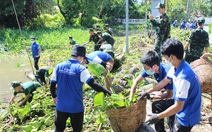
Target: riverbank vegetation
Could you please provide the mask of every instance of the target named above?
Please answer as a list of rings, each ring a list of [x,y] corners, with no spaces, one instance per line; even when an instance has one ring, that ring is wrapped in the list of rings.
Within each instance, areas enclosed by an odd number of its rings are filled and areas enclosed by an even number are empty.
[[[26,105],[22,107],[18,107],[17,104],[12,105],[6,108],[1,114],[0,119],[0,129],[4,130],[19,131],[49,131],[54,129],[54,125],[55,107],[51,98],[49,88],[41,87],[34,93],[34,97],[32,103]],[[70,57],[71,47],[68,43],[68,36],[73,32],[74,39],[81,44],[87,41],[89,36],[86,28],[62,28],[60,29],[37,30],[35,31],[23,31],[24,35],[28,36],[33,35],[38,36],[37,41],[42,46],[43,51],[41,55],[41,60],[40,65],[43,66],[49,65],[53,67],[60,62],[65,61]],[[113,86],[116,90],[123,90],[127,93],[129,93],[130,87],[135,77],[139,74],[141,69],[139,59],[145,51],[153,49],[152,39],[146,38],[144,34],[137,34],[130,36],[129,47],[129,53],[125,55],[125,60],[121,62],[122,66],[114,73],[111,73],[111,75],[114,79]],[[83,131],[88,132],[92,131],[96,131],[99,129],[103,132],[108,132],[112,131],[110,125],[109,120],[103,109],[100,108],[94,105],[93,101],[94,97],[97,93],[85,84],[84,89],[84,100],[85,110],[84,127]],[[12,32],[14,36],[17,36],[16,45],[14,48],[11,45],[9,54],[15,53],[19,54],[22,53],[26,54],[25,50],[17,30],[7,29],[6,32]],[[114,51],[117,54],[124,54],[123,50],[125,46],[125,36],[115,36],[116,41]],[[190,32],[186,30],[172,29],[172,36],[175,38],[179,38],[184,43]],[[87,51],[89,54],[93,49],[93,43],[86,46],[88,50]],[[136,65],[138,69],[135,73],[131,74],[130,69]],[[67,121],[67,130],[71,130],[70,121]],[[96,80],[104,86],[104,81],[100,78]],[[124,80],[127,85],[121,85],[119,80]],[[13,42],[13,39],[9,39],[9,34],[8,36],[8,42]],[[140,87],[146,83],[144,81]],[[206,108],[206,112],[209,112]]]
[[[53,67],[59,63],[65,61],[69,58],[72,47],[69,43],[68,37],[72,36],[75,41],[79,44],[83,44],[89,40],[89,36],[88,29],[97,25],[100,25],[103,31],[104,24],[107,23],[113,28],[115,39],[114,51],[116,57],[121,56],[118,68],[109,75],[113,78],[113,88],[118,92],[122,91],[125,97],[119,105],[129,106],[129,102],[125,101],[128,97],[129,91],[133,81],[142,69],[139,61],[142,54],[149,50],[153,50],[153,35],[151,39],[147,37],[147,32],[151,29],[149,20],[147,26],[147,31],[145,23],[140,25],[129,25],[129,53],[125,53],[125,26],[116,21],[118,18],[125,19],[125,0],[74,0],[24,0],[14,1],[23,35],[23,39],[18,28],[11,1],[5,0],[1,0],[0,5],[3,5],[0,9],[0,59],[6,55],[11,56],[27,55],[26,50],[30,48],[30,36],[36,36],[36,42],[40,44],[42,51],[40,62],[40,66],[49,66]],[[55,106],[50,95],[49,87],[39,87],[34,93],[33,101],[22,107],[18,107],[18,103],[11,105],[7,103],[0,103],[0,130],[7,131],[41,132],[46,131],[50,131],[54,129]],[[95,105],[94,97],[97,93],[85,84],[84,87],[84,100],[85,110],[84,125],[83,132],[99,131],[106,132],[112,132],[108,117],[105,113],[105,110]],[[177,20],[178,26],[182,20],[195,20],[198,11],[207,17],[212,15],[212,7],[211,0],[195,1],[191,1],[190,13],[187,18],[186,6],[187,2],[184,0],[170,0],[167,4],[167,12],[170,17],[171,21]],[[129,0],[129,17],[135,19],[145,19],[145,12],[151,11],[151,1],[140,3],[136,3],[132,0]],[[194,129],[194,132],[205,132],[212,127],[208,124],[207,119],[210,115],[212,110],[208,109],[203,105],[201,110],[206,114],[205,119]],[[184,45],[190,33],[190,30],[179,30],[179,28],[172,28],[170,37],[180,39]],[[87,54],[93,51],[93,42],[86,45]],[[209,101],[210,96],[207,94],[203,94],[203,101]],[[96,80],[103,85],[105,85],[102,77],[96,78]],[[71,131],[70,122],[68,119],[67,124],[67,131]],[[146,86],[149,82],[144,81],[138,87]],[[209,31],[212,32],[212,23],[209,27]],[[21,67],[20,62],[15,66]],[[208,51],[212,51],[211,47]],[[22,94],[19,98],[23,98]]]

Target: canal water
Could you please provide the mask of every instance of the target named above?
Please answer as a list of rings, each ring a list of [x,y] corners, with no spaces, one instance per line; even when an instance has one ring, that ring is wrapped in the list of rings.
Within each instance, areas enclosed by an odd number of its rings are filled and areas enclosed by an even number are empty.
[[[19,81],[23,82],[28,81],[27,77],[25,75],[25,71],[29,71],[31,70],[30,63],[26,55],[20,56],[22,55],[16,56],[6,55],[2,55],[0,58],[0,102],[8,102],[10,97],[12,96],[13,91],[14,90],[10,89],[12,80],[13,81]]]

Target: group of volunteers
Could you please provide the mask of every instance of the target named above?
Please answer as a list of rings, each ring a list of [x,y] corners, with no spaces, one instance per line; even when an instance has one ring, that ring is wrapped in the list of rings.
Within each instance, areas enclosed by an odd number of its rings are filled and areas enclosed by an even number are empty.
[[[39,87],[44,85],[48,88],[49,80],[50,82],[50,91],[54,102],[56,105],[56,107],[55,132],[63,132],[66,126],[66,121],[70,116],[72,128],[73,128],[74,132],[78,132],[82,131],[83,125],[84,112],[83,99],[83,89],[82,87],[84,83],[88,84],[92,88],[98,92],[104,92],[105,95],[111,95],[111,88],[112,78],[106,74],[111,71],[112,71],[114,63],[114,59],[113,46],[115,41],[113,37],[113,33],[111,29],[108,24],[105,24],[106,33],[101,32],[100,26],[96,26],[97,33],[95,33],[93,28],[89,29],[90,38],[88,42],[83,45],[78,45],[71,35],[69,37],[70,43],[73,47],[72,46],[71,58],[64,62],[57,65],[54,69],[52,76],[50,81],[49,77],[50,77],[51,73],[50,67],[43,67],[39,68],[38,63],[40,56],[41,52],[41,48],[39,44],[35,41],[35,37],[33,36],[30,37],[31,43],[31,49],[26,52],[32,52],[32,56],[34,60],[34,67],[36,70],[35,76],[36,81],[31,81],[23,83],[16,81],[12,82],[11,87],[14,91],[13,95],[10,100],[10,103],[13,103],[17,94],[20,93],[24,93],[25,97],[21,102],[20,100],[19,106],[25,105],[27,102],[31,102],[33,97],[33,92]],[[101,64],[105,69],[103,75],[105,80],[106,88],[95,82],[94,79],[86,68],[85,65],[90,63],[94,63]],[[86,55],[86,49],[84,45],[92,41],[94,42],[94,51]]]
[[[153,14],[149,14],[150,21],[155,29],[155,47],[154,51],[149,51],[142,56],[140,60],[143,65],[143,70],[141,74],[135,79],[131,88],[130,96],[130,100],[132,99],[138,85],[144,78],[148,76],[153,75],[158,84],[152,88],[144,92],[139,92],[139,98],[154,99],[152,106],[152,113],[150,117],[147,121],[148,124],[155,124],[155,130],[158,132],[165,132],[164,122],[164,118],[167,117],[167,123],[169,127],[169,131],[174,132],[190,132],[193,126],[200,122],[201,114],[201,89],[199,81],[197,76],[191,68],[189,64],[197,59],[211,57],[212,54],[208,53],[209,41],[209,37],[207,32],[204,29],[203,31],[205,20],[202,16],[197,19],[197,28],[191,31],[191,34],[187,40],[187,42],[184,46],[179,40],[171,38],[169,18],[165,12],[165,4],[159,3],[157,7],[161,15],[158,21],[151,15]],[[164,56],[166,64],[163,64],[161,54]],[[208,108],[212,108],[212,99],[208,107]],[[151,92],[158,91],[155,93]],[[202,52],[205,51],[206,53]]]
[[[167,122],[170,132],[190,132],[193,126],[200,122],[201,113],[201,87],[197,76],[191,68],[189,64],[190,63],[200,58],[200,57],[205,58],[212,56],[212,54],[208,53],[203,54],[203,51],[208,52],[209,42],[208,33],[203,30],[205,20],[202,17],[198,18],[197,23],[198,27],[192,31],[184,47],[179,40],[171,38],[170,30],[171,30],[169,18],[165,11],[165,4],[159,3],[157,7],[156,7],[161,15],[159,19],[155,19],[152,14],[149,14],[149,19],[155,30],[154,50],[147,51],[141,58],[140,60],[143,66],[143,70],[139,76],[133,82],[130,93],[130,100],[132,100],[138,85],[145,77],[154,76],[158,84],[152,88],[144,92],[139,92],[138,96],[140,100],[141,98],[154,99],[152,105],[152,113],[150,117],[147,121],[148,124],[155,124],[155,130],[158,132],[165,132],[164,120],[167,116]],[[96,33],[92,27],[89,30],[90,37],[88,42],[87,42],[82,45],[78,45],[71,35],[69,38],[70,44],[73,45],[70,58],[65,62],[59,63],[54,69],[50,83],[50,89],[51,95],[56,106],[55,132],[63,132],[66,127],[66,121],[70,116],[72,128],[74,132],[81,132],[83,128],[84,109],[83,100],[83,84],[85,83],[98,92],[102,92],[106,95],[110,96],[112,93],[111,88],[112,78],[106,74],[112,70],[114,63],[114,57],[113,48],[115,40],[114,40],[112,31],[108,24],[105,24],[106,33],[102,33],[101,29],[99,25],[96,26]],[[35,77],[38,82],[27,82],[22,84],[16,81],[12,83],[14,93],[11,99],[11,103],[14,102],[15,96],[19,93],[25,93],[26,97],[19,105],[24,105],[27,101],[30,102],[32,100],[33,92],[38,87],[42,85],[48,85],[48,80],[51,73],[50,72],[49,67],[41,68],[38,67],[38,61],[40,57],[41,49],[39,45],[35,41],[35,37],[31,37],[31,50],[34,61],[34,66],[37,71]],[[105,67],[104,75],[106,88],[96,82],[84,65],[90,63],[98,63]],[[94,51],[87,55],[85,45],[93,41],[94,43]],[[166,63],[163,63],[162,55],[164,58]],[[207,107],[212,108],[212,103]],[[183,57],[186,52],[185,59]]]

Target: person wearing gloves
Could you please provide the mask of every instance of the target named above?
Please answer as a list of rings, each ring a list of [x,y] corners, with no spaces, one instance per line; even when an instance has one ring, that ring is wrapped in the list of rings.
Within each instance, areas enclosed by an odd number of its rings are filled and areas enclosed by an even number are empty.
[[[108,53],[100,51],[96,51],[92,52],[86,56],[83,62],[83,64],[88,64],[92,62],[93,63],[97,63],[102,65],[103,67],[104,65],[105,70],[103,74],[105,81],[107,89],[111,91],[111,84],[112,80],[110,76],[107,76],[107,73],[110,71],[112,71],[114,64],[114,60]]]
[[[183,59],[184,49],[183,44],[178,40],[174,39],[170,39],[166,40],[162,46],[161,51],[167,61],[168,61],[173,65],[167,74],[167,76],[154,87],[150,92],[155,91],[166,85],[171,81],[173,82],[173,92],[174,104],[164,111],[158,114],[154,113],[150,115],[150,119],[148,121],[147,119],[147,124],[154,124],[158,122],[159,120],[173,115],[176,114],[176,119],[174,124],[174,128],[173,132],[190,132],[193,126],[199,123],[201,114],[200,115],[201,105],[201,89],[199,81],[197,76],[192,69],[188,63]],[[140,97],[143,98],[148,96],[148,94],[144,94]]]
[[[95,90],[99,92],[104,92],[105,96],[106,94],[111,95],[111,92],[107,90],[102,86],[95,82],[93,78],[90,74],[88,70],[82,65],[81,64],[85,58],[86,50],[84,46],[76,45],[74,45],[74,46],[71,53],[71,58],[66,61],[61,63],[56,66],[53,72],[51,82],[50,89],[53,100],[56,105],[56,111],[55,128],[55,132],[63,132],[66,126],[66,121],[70,116],[71,122],[71,124],[74,132],[81,132],[83,127],[84,110],[83,101],[83,84],[86,83]],[[57,86],[57,93],[56,90],[56,84]]]
[[[142,56],[140,60],[144,68],[144,69],[140,75],[135,79],[131,88],[130,95],[130,100],[134,99],[133,98],[133,96],[136,90],[137,85],[146,77],[150,76],[154,76],[156,81],[159,82],[166,77],[168,72],[170,68],[170,66],[160,63],[160,59],[156,51],[148,51]],[[164,89],[162,88],[166,89],[162,92],[161,91],[157,91],[161,94],[156,95],[153,95],[149,96],[150,92],[147,92],[148,94],[148,99],[157,99],[157,101],[154,101],[152,104],[152,112],[154,113],[158,113],[162,112],[175,103],[172,97],[173,96],[173,92],[172,90],[173,88],[172,83],[170,83],[165,86],[160,88],[159,90]],[[164,121],[162,118],[158,123],[155,124],[155,128],[157,132],[165,132]],[[170,129],[170,131],[173,130],[173,125],[175,117],[174,115],[168,118],[168,123],[167,123]],[[140,94],[139,92],[139,96],[142,96],[142,94],[146,94],[146,92],[141,92]]]
[[[14,81],[10,84],[12,85],[11,88],[15,90],[14,91],[13,95],[10,100],[10,104],[14,103],[15,102],[15,98],[17,94],[22,93],[26,94],[25,95],[25,99],[20,102],[19,105],[20,106],[25,105],[28,100],[29,104],[32,100],[33,98],[33,93],[37,88],[37,87],[41,86],[38,82],[34,82],[32,81],[26,82],[22,84],[20,83],[22,82]]]

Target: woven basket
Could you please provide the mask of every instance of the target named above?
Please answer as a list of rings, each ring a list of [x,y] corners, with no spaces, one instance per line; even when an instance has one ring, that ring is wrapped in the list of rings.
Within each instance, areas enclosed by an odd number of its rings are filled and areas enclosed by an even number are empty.
[[[205,93],[212,93],[212,61],[211,61],[207,59],[199,59],[195,61],[190,64],[192,69],[193,69],[197,76],[198,76],[201,86],[202,92]]]
[[[133,104],[129,107],[121,108],[111,108],[106,110],[106,114],[108,115],[110,122],[111,125],[114,132],[136,132],[142,123],[145,121],[146,117],[146,99],[142,100],[140,100]]]

